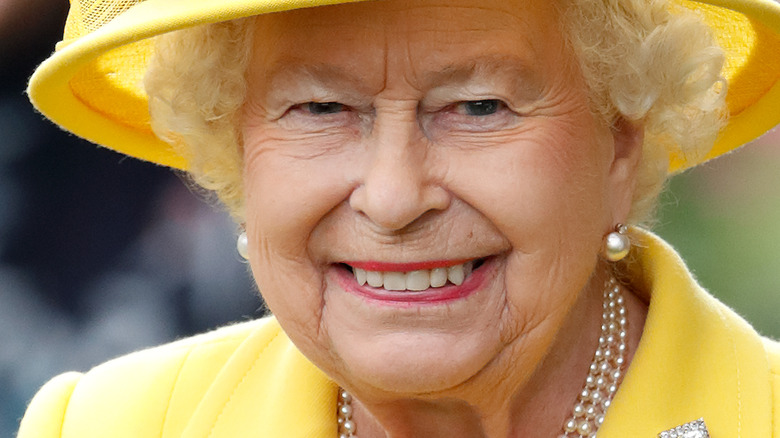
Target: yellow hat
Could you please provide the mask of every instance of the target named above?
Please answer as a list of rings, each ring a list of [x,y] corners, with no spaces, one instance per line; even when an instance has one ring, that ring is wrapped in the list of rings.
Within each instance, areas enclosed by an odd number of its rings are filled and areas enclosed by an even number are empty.
[[[125,154],[174,168],[187,169],[187,162],[152,133],[142,79],[154,46],[150,37],[181,28],[272,12],[330,4],[346,3],[353,0],[72,0],[63,38],[54,54],[39,66],[31,78],[28,91],[31,100],[38,110],[59,125],[79,136]],[[727,56],[726,77],[730,83],[727,101],[730,112],[729,122],[705,160],[723,154],[759,136],[780,122],[780,4],[773,0],[676,0],[689,8],[699,10],[714,31]],[[673,157],[670,172],[682,170],[699,163]]]

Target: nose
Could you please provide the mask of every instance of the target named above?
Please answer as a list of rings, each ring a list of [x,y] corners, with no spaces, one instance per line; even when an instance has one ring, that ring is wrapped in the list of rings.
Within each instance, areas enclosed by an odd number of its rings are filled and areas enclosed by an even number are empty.
[[[362,213],[374,224],[386,231],[398,231],[411,224],[428,211],[446,209],[450,203],[450,195],[435,176],[435,163],[430,163],[425,137],[422,133],[415,119],[406,123],[376,124],[369,140],[367,151],[369,157],[361,182],[352,193],[349,200],[352,209]]]

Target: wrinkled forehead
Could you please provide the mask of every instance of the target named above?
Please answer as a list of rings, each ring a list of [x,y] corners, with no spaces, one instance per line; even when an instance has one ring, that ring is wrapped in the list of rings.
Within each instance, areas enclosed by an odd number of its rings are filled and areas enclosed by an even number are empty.
[[[255,23],[255,43],[250,78],[264,78],[271,82],[282,79],[313,77],[354,82],[358,80],[370,88],[386,86],[388,80],[402,78],[420,89],[445,80],[462,81],[478,72],[512,76],[530,81],[547,69],[560,69],[563,57],[570,57],[561,34],[555,2],[536,0],[513,1],[497,0],[420,1],[386,0],[296,10],[257,17]]]

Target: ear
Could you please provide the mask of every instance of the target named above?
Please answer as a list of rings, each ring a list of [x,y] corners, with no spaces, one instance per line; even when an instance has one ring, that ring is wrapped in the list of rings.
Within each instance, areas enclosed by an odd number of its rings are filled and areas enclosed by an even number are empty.
[[[618,223],[625,223],[629,215],[633,201],[633,197],[637,181],[637,175],[642,156],[642,151],[644,136],[644,126],[640,121],[632,122],[620,117],[612,125],[613,145],[613,158],[609,174],[610,194],[610,200],[612,215],[611,227]]]

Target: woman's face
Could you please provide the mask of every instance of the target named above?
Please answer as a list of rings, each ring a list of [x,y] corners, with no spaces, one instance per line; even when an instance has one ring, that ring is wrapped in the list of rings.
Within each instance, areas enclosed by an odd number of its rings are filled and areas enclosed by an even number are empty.
[[[262,295],[292,340],[317,365],[346,386],[398,393],[443,392],[479,377],[503,378],[510,369],[532,370],[544,354],[595,267],[602,236],[628,213],[632,183],[624,139],[590,115],[586,91],[573,57],[562,38],[552,1],[442,1],[414,0],[359,3],[265,15],[257,19],[253,57],[248,74],[249,92],[243,115],[247,232],[250,242],[250,263]]]

